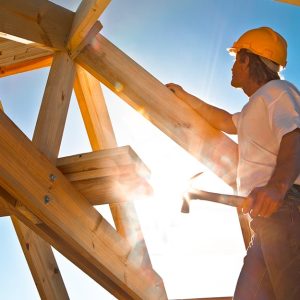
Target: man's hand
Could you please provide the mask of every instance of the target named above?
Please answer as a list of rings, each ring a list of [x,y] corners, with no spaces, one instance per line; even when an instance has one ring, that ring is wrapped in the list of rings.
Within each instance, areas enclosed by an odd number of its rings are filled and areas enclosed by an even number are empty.
[[[172,91],[178,98],[182,99],[186,96],[187,92],[179,85],[173,83],[170,83],[166,84],[166,87]]]
[[[275,186],[270,186],[266,185],[266,186],[253,189],[251,193],[245,199],[238,208],[240,212],[246,213],[250,213],[250,217],[255,217],[259,216],[264,217],[269,217],[276,212],[283,203],[285,194],[281,189]]]

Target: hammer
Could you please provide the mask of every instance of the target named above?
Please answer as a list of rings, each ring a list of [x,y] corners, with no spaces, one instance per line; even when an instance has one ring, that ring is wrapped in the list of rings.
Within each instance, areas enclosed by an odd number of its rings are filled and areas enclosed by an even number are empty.
[[[201,190],[192,188],[187,192],[183,195],[183,201],[181,211],[183,213],[189,213],[190,207],[190,201],[195,199],[200,200],[205,200],[223,204],[235,207],[236,207],[246,198],[240,196],[223,194],[215,193]],[[192,176],[191,181],[203,173],[202,172]]]
[[[234,195],[222,194],[210,192],[195,189],[191,191],[186,193],[183,197],[183,202],[181,210],[182,213],[189,213],[190,207],[190,201],[193,200],[205,200],[209,201],[223,204],[231,206],[236,207],[246,198],[244,197]]]

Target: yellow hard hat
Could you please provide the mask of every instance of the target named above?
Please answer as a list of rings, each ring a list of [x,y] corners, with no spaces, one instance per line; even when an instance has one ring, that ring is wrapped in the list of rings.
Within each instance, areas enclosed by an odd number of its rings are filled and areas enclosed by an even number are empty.
[[[246,32],[238,39],[228,51],[235,54],[242,48],[247,49],[256,54],[263,57],[268,59],[278,64],[283,67],[285,67],[287,63],[287,43],[285,39],[278,33],[268,27],[261,27],[259,28],[253,29]]]

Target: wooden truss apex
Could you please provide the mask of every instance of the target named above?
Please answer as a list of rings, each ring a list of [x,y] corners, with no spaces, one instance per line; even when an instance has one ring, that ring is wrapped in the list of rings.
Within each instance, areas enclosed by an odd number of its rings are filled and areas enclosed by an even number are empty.
[[[67,49],[71,57],[75,57],[94,37],[100,31],[102,26],[98,19],[102,13],[109,4],[111,0],[83,0],[75,13],[72,12],[47,0],[29,0],[25,1],[15,0],[0,2],[0,34],[7,39],[26,44],[36,43],[41,46],[47,47],[50,49],[63,51]]]
[[[99,21],[97,21],[100,16],[105,9],[109,4],[111,0],[82,0],[80,5],[78,8],[74,17],[67,44],[67,48],[69,53],[70,53],[71,57],[75,57],[87,43],[89,43],[100,30],[101,30],[102,26]]]

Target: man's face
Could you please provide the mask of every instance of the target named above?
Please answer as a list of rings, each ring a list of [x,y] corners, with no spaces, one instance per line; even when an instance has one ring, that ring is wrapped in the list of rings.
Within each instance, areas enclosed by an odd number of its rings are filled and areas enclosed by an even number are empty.
[[[245,58],[245,61],[241,61],[239,53],[237,53],[235,61],[232,68],[232,76],[231,85],[236,88],[243,88],[245,83],[245,81],[248,76],[248,57]]]

